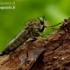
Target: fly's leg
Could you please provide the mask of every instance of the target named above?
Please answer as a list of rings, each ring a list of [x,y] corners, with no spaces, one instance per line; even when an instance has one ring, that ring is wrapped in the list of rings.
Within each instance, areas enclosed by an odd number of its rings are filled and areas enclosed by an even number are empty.
[[[27,64],[28,60],[27,62],[28,56],[28,51],[26,49],[26,54],[25,65],[26,68]]]
[[[52,28],[54,30],[59,30],[53,27],[60,25],[58,24],[62,24],[60,23],[53,25],[48,25],[48,24],[44,26]]]
[[[26,55],[25,64],[25,68],[29,62],[29,59],[28,61],[29,53],[28,55],[29,48],[32,48],[25,45],[31,44],[30,43],[35,41],[37,39],[32,37],[28,39],[24,44],[26,47],[25,51],[26,49]]]

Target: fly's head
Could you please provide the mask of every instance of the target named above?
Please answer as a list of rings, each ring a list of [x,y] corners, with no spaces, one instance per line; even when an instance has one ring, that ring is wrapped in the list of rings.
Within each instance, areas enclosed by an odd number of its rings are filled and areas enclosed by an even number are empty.
[[[42,32],[44,31],[45,27],[47,27],[47,26],[46,22],[44,18],[46,17],[44,15],[43,17],[39,17],[38,19],[39,23],[39,31]]]

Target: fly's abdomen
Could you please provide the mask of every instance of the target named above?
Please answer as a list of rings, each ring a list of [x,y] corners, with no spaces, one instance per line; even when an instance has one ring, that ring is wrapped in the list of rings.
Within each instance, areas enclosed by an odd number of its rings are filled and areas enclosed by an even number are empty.
[[[0,54],[1,56],[7,54],[8,54],[12,51],[13,51],[17,48],[24,42],[28,39],[25,39],[24,34],[26,32],[21,31],[21,33],[20,33],[8,44],[3,50]]]
[[[3,55],[8,54],[12,51],[13,51],[21,45],[24,41],[24,39],[23,38],[19,38],[15,40],[13,40],[15,41],[11,43],[11,41],[2,52],[0,55]]]

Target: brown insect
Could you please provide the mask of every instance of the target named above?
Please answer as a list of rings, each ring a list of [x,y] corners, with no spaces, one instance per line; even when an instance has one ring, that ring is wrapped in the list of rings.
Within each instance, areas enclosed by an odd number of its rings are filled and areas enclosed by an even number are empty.
[[[0,56],[7,54],[8,54],[13,51],[17,48],[23,43],[26,42],[29,38],[33,38],[31,39],[36,40],[37,37],[41,35],[39,34],[42,33],[44,31],[45,27],[49,26],[50,27],[53,29],[55,28],[53,27],[59,24],[57,24],[53,26],[47,25],[44,19],[44,17],[39,17],[39,18],[35,20],[36,19],[31,20],[28,22],[27,22],[25,27],[14,39],[9,42],[0,54]]]
[[[13,51],[17,48],[23,43],[27,41],[29,38],[33,38],[35,40],[37,39],[35,38],[41,35],[39,34],[43,32],[45,27],[46,27],[44,17],[41,17],[39,18],[35,20],[36,19],[31,20],[28,22],[27,22],[25,27],[14,39],[9,42],[0,54],[1,56],[7,54],[8,54],[12,51]]]

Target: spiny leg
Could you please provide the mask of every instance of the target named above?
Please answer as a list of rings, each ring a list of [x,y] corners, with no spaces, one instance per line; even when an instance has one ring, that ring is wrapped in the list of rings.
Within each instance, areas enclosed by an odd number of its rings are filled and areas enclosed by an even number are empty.
[[[30,47],[26,47],[25,51],[26,49],[26,54],[25,65],[26,68],[27,64],[29,61],[27,60],[29,56],[28,52],[29,48]],[[37,39],[35,38],[31,37],[23,44],[26,45],[30,43],[35,41]]]
[[[25,64],[25,68],[27,66],[27,62],[28,56],[28,51],[26,49],[26,55]]]
[[[60,24],[62,23],[57,23],[59,24],[51,25],[46,24],[45,26],[48,27],[52,28],[54,30],[59,30],[55,28],[54,27]]]

